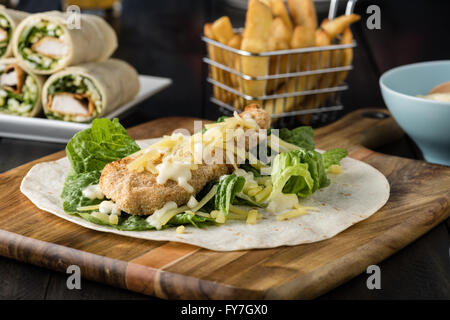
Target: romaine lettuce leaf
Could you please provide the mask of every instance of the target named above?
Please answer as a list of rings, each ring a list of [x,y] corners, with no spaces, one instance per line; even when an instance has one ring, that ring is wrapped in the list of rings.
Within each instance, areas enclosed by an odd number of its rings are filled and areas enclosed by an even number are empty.
[[[347,150],[340,148],[336,148],[338,149],[334,149],[324,152],[322,155],[325,168],[326,169],[327,169],[332,165],[339,165],[341,160],[345,158],[348,154]]]
[[[298,146],[302,148],[310,151],[314,151],[315,147],[313,136],[313,131],[312,127],[308,126],[302,126],[291,130],[284,128],[280,129],[279,134],[279,138],[287,142]]]
[[[200,228],[208,225],[212,225],[216,223],[214,218],[209,218],[196,215],[192,215],[188,213],[180,213],[175,216],[168,222],[168,226],[174,226],[190,224],[197,228]]]
[[[245,178],[241,176],[237,176],[236,174],[232,174],[221,177],[215,197],[215,209],[222,211],[226,216],[229,211],[230,205],[233,201],[237,193],[241,192],[244,186],[245,182]]]
[[[78,212],[77,214],[84,219],[88,221],[96,224],[108,226],[123,231],[148,231],[155,230],[157,229],[146,221],[147,216],[143,216],[129,215],[123,212],[119,219],[119,223],[116,225],[106,222],[97,218],[93,216],[88,212]],[[188,225],[190,224],[197,228],[201,228],[206,226],[215,224],[215,219],[211,218],[204,217],[196,215],[192,216],[191,214],[185,213],[180,213],[173,217],[166,225],[161,228],[164,229],[181,225]]]
[[[291,194],[289,193],[296,194],[300,197],[308,197],[316,191],[321,188],[327,187],[330,182],[326,174],[321,155],[317,152],[300,149],[288,152],[283,152],[277,155],[274,160],[272,172],[272,176],[273,190],[270,197],[272,198],[278,194],[282,193]]]
[[[66,152],[71,164],[71,170],[75,173],[84,173],[94,171],[101,171],[104,167],[107,164],[127,156],[140,150],[139,146],[127,133],[124,127],[119,123],[118,119],[110,120],[106,118],[102,118],[93,120],[92,127],[81,131],[74,135],[67,145]]]
[[[92,200],[88,198],[83,197],[82,190],[91,185],[98,184],[101,172],[96,170],[91,172],[81,173],[70,173],[66,179],[64,185],[61,197],[63,201],[63,208],[65,212],[72,213],[76,213],[78,212],[77,208],[87,206],[99,204],[103,200],[96,199]]]

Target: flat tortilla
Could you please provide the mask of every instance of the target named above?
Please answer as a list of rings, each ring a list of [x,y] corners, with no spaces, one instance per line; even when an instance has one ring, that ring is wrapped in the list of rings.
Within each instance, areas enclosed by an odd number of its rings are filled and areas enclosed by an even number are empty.
[[[103,232],[108,232],[131,237],[152,240],[182,242],[217,251],[228,251],[298,245],[328,239],[377,212],[388,201],[390,186],[384,175],[374,168],[363,162],[349,158],[342,160],[343,173],[336,175],[330,174],[331,183],[329,187],[318,191],[310,197],[300,202],[304,205],[316,207],[320,210],[286,221],[276,221],[275,216],[263,211],[264,219],[259,221],[254,225],[249,225],[242,221],[228,221],[224,226],[213,226],[202,229],[198,229],[192,226],[186,226],[185,234],[177,234],[174,228],[158,231],[120,231],[112,228],[91,223],[75,215],[70,215],[64,212],[60,195],[67,175],[70,169],[70,163],[66,157],[56,161],[40,163],[31,168],[22,181],[21,190],[37,207],[84,227]],[[156,141],[155,139],[137,141],[142,148]]]

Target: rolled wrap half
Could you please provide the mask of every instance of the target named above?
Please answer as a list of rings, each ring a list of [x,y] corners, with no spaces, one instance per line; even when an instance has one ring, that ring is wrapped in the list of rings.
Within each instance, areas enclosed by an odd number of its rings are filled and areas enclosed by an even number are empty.
[[[48,118],[76,122],[89,122],[94,118],[103,116],[113,111],[124,104],[132,100],[138,93],[140,86],[138,75],[135,69],[126,62],[116,59],[111,59],[101,62],[84,64],[68,68],[55,74],[48,78],[44,85],[42,100],[45,113]]]
[[[0,113],[31,117],[36,116],[41,110],[41,94],[44,81],[43,77],[30,73],[22,69],[15,58],[8,58],[4,59],[0,59]]]
[[[16,28],[22,20],[26,18],[29,14],[25,12],[9,9],[3,6],[0,6],[0,59],[10,57],[13,55],[12,46],[12,39],[14,32]]]
[[[80,14],[80,29],[71,29],[67,27],[68,14],[57,11],[52,11],[30,15],[20,23],[13,37],[13,50],[22,67],[37,74],[52,74],[61,70],[69,66],[85,63],[103,61],[109,58],[117,47],[117,36],[115,32],[109,24],[101,18],[94,15],[84,14]]]

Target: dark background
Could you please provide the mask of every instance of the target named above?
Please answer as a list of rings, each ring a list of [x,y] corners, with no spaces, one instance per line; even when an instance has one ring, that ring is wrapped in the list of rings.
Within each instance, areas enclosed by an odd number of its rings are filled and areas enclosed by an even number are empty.
[[[206,67],[201,60],[206,51],[200,39],[204,23],[213,21],[222,15],[229,15],[235,27],[243,26],[245,10],[236,5],[239,0],[168,0],[160,1],[124,0],[121,18],[113,22],[119,34],[119,47],[115,56],[129,62],[137,68],[139,73],[172,78],[173,83],[170,87],[141,104],[122,120],[127,127],[164,116],[193,116],[215,119],[218,115],[218,108],[208,101],[210,87],[205,83]],[[347,80],[350,88],[343,96],[344,110],[339,116],[361,107],[384,107],[378,84],[379,75],[393,67],[414,62],[444,59],[449,59],[450,0],[401,0],[371,1],[359,0],[354,11],[362,16],[362,21],[354,26],[353,30],[358,46],[355,52],[354,68]],[[382,290],[368,290],[366,286],[367,275],[363,274],[322,297],[322,299],[450,299],[449,225],[447,221],[381,264],[382,276]],[[140,295],[83,280],[81,291],[67,291],[65,275],[0,257],[0,299],[16,299],[147,298]],[[62,144],[43,143],[0,138],[0,173],[63,148]],[[378,151],[419,159],[420,154],[409,139],[405,138]],[[30,12],[44,11],[62,8],[59,0],[20,0],[18,9]],[[375,4],[381,7],[381,30],[368,30],[365,24],[367,6]],[[328,3],[321,1],[317,3],[319,17],[327,16]],[[340,0],[342,6],[347,1]],[[345,9],[341,6],[339,14]]]

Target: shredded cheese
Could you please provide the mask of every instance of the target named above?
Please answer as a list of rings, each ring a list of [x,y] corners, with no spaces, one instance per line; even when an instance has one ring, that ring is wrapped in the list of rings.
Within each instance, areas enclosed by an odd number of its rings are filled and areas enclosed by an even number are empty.
[[[255,130],[259,128],[255,120],[250,118],[243,118],[236,112],[233,117],[228,118],[219,123],[213,123],[205,125],[207,131],[203,133],[199,132],[189,137],[183,135],[179,133],[169,136],[165,136],[158,142],[136,153],[132,156],[134,160],[130,162],[127,166],[129,170],[137,172],[147,171],[157,176],[157,184],[163,184],[169,180],[175,181],[187,191],[192,194],[195,191],[189,183],[192,176],[190,171],[198,169],[198,164],[202,163],[205,156],[212,156],[212,163],[222,163],[224,152],[228,162],[230,162],[237,169],[235,158],[244,157],[238,161],[249,160],[252,165],[259,168],[266,166],[259,161],[254,155],[242,148],[234,148],[235,142],[245,141],[248,138],[245,129],[251,129]],[[233,152],[227,149],[230,142],[233,146]],[[229,134],[228,130],[232,130],[233,134]]]
[[[211,218],[211,215],[207,213],[201,212],[195,212],[195,216],[196,215],[207,218]]]
[[[171,218],[180,213],[184,212],[189,209],[187,206],[183,206],[178,208],[176,203],[172,201],[166,203],[163,207],[157,210],[151,215],[147,218],[147,222],[158,230],[160,230],[163,226],[169,222]]]
[[[342,166],[340,165],[331,165],[328,170],[328,172],[334,174],[338,174],[342,173]]]
[[[235,214],[230,212],[227,216],[227,219],[232,220],[247,220],[247,216],[245,215]]]
[[[247,216],[248,212],[248,211],[232,205],[230,203],[230,211],[233,213],[241,215]]]
[[[79,207],[78,206],[77,211],[89,211],[98,210],[100,205],[99,204],[97,205],[93,205],[89,206]]]
[[[210,212],[210,214],[211,218],[216,219],[219,213],[219,212],[218,210],[214,210]]]
[[[247,217],[246,223],[249,224],[255,224],[257,220],[258,216],[258,211],[256,210],[250,210]]]
[[[118,216],[114,214],[109,215],[109,219],[108,217],[109,223],[110,223],[114,225],[117,225],[119,220]]]
[[[303,215],[307,213],[307,210],[304,208],[300,208],[298,209],[292,210],[276,216],[276,220],[278,221],[282,221],[287,220]]]
[[[256,201],[259,203],[267,199],[270,195],[272,191],[272,187],[273,186],[269,185],[265,187],[264,190],[261,191],[254,196]]]
[[[196,206],[192,208],[189,210],[195,213],[200,209],[210,200],[215,196],[217,189],[217,185],[215,185],[204,197],[204,198],[200,200]]]
[[[182,224],[180,227],[179,225],[176,229],[176,233],[179,234],[183,234],[185,230],[185,228]]]
[[[96,212],[92,212],[91,215],[100,220],[104,222],[109,223],[109,215],[107,214],[95,211]]]
[[[226,222],[226,218],[223,212],[221,211],[220,210],[217,214],[216,221],[217,223],[224,224]]]

